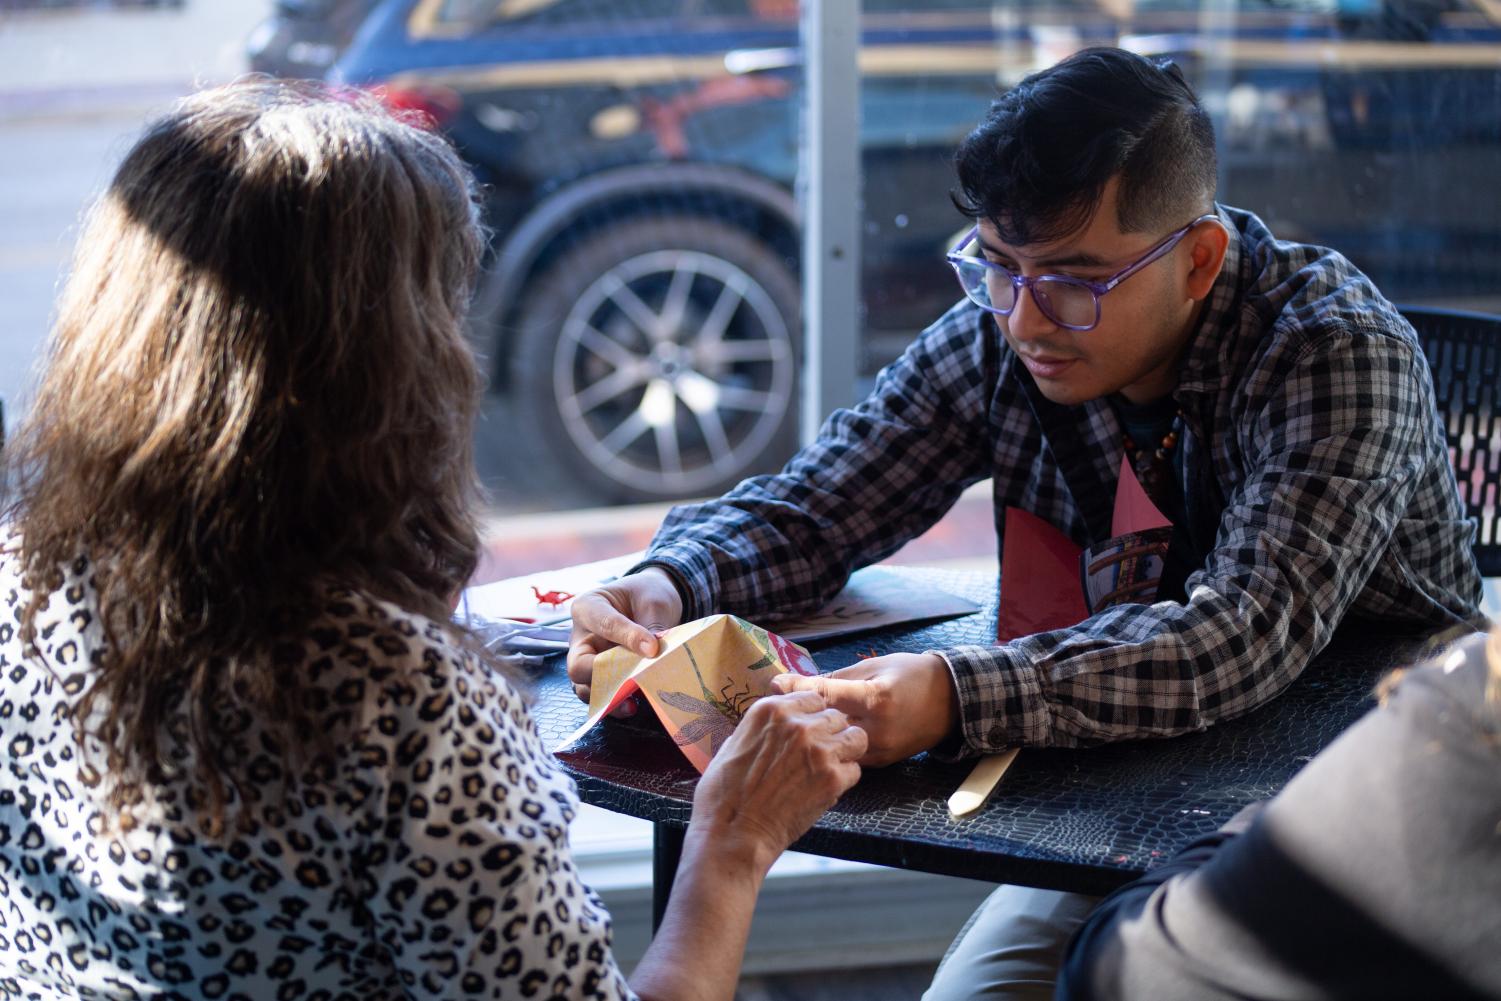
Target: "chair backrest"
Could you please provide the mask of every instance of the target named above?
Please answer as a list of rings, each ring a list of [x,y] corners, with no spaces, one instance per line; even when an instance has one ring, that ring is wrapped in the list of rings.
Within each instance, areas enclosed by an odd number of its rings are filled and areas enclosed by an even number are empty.
[[[1482,575],[1489,577],[1501,577],[1501,317],[1435,308],[1400,307],[1402,313],[1415,328],[1433,373],[1438,408],[1443,416],[1451,459],[1467,513],[1479,523],[1475,550]]]

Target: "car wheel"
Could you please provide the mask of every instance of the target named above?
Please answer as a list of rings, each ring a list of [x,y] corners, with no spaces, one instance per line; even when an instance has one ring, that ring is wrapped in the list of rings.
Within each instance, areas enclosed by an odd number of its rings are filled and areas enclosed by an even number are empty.
[[[770,469],[790,455],[796,440],[800,295],[794,274],[781,254],[741,229],[707,217],[674,217],[621,222],[594,232],[553,260],[523,300],[513,372],[518,412],[581,481],[612,500],[656,500],[719,493],[749,474]]]

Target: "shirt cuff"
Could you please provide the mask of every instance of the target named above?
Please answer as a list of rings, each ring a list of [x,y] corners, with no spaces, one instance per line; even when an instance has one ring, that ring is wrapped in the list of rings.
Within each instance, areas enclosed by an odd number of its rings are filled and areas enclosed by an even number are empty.
[[[1052,714],[1045,697],[1041,672],[1032,665],[1020,659],[1016,651],[1004,646],[967,646],[932,652],[942,657],[949,666],[959,697],[962,741],[968,753],[991,753],[1011,747],[1052,745],[1053,740]]]
[[[717,568],[709,554],[703,547],[691,543],[675,542],[649,551],[644,559],[625,573],[631,574],[655,565],[665,570],[677,589],[683,605],[682,622],[690,622],[713,613],[716,606],[719,582]]]

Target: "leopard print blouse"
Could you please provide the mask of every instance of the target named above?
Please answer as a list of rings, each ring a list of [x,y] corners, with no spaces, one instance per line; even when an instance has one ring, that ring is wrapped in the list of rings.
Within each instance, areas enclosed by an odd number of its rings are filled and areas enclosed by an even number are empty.
[[[632,998],[610,953],[610,921],[598,898],[582,883],[570,855],[566,830],[577,809],[575,789],[545,749],[518,693],[430,621],[355,594],[335,595],[326,618],[306,639],[307,675],[345,726],[334,782],[298,782],[290,795],[251,804],[248,829],[212,842],[194,828],[182,788],[158,788],[139,825],[126,834],[102,822],[97,790],[80,781],[80,756],[65,712],[100,654],[102,634],[93,610],[89,565],[79,560],[39,619],[39,656],[23,655],[17,619],[26,602],[13,559],[0,547],[0,956],[0,996],[34,998],[384,999],[389,998]],[[271,756],[252,756],[243,766],[255,788],[278,787],[282,766]]]

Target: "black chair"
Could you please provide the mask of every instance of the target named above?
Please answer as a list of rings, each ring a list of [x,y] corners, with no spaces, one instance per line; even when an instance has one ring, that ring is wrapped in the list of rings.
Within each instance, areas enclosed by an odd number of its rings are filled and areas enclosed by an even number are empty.
[[[1482,576],[1501,577],[1501,317],[1483,314],[1433,308],[1401,307],[1401,312],[1415,328],[1433,373],[1438,408],[1443,416],[1451,457],[1462,498],[1470,516],[1479,523],[1475,551]]]

